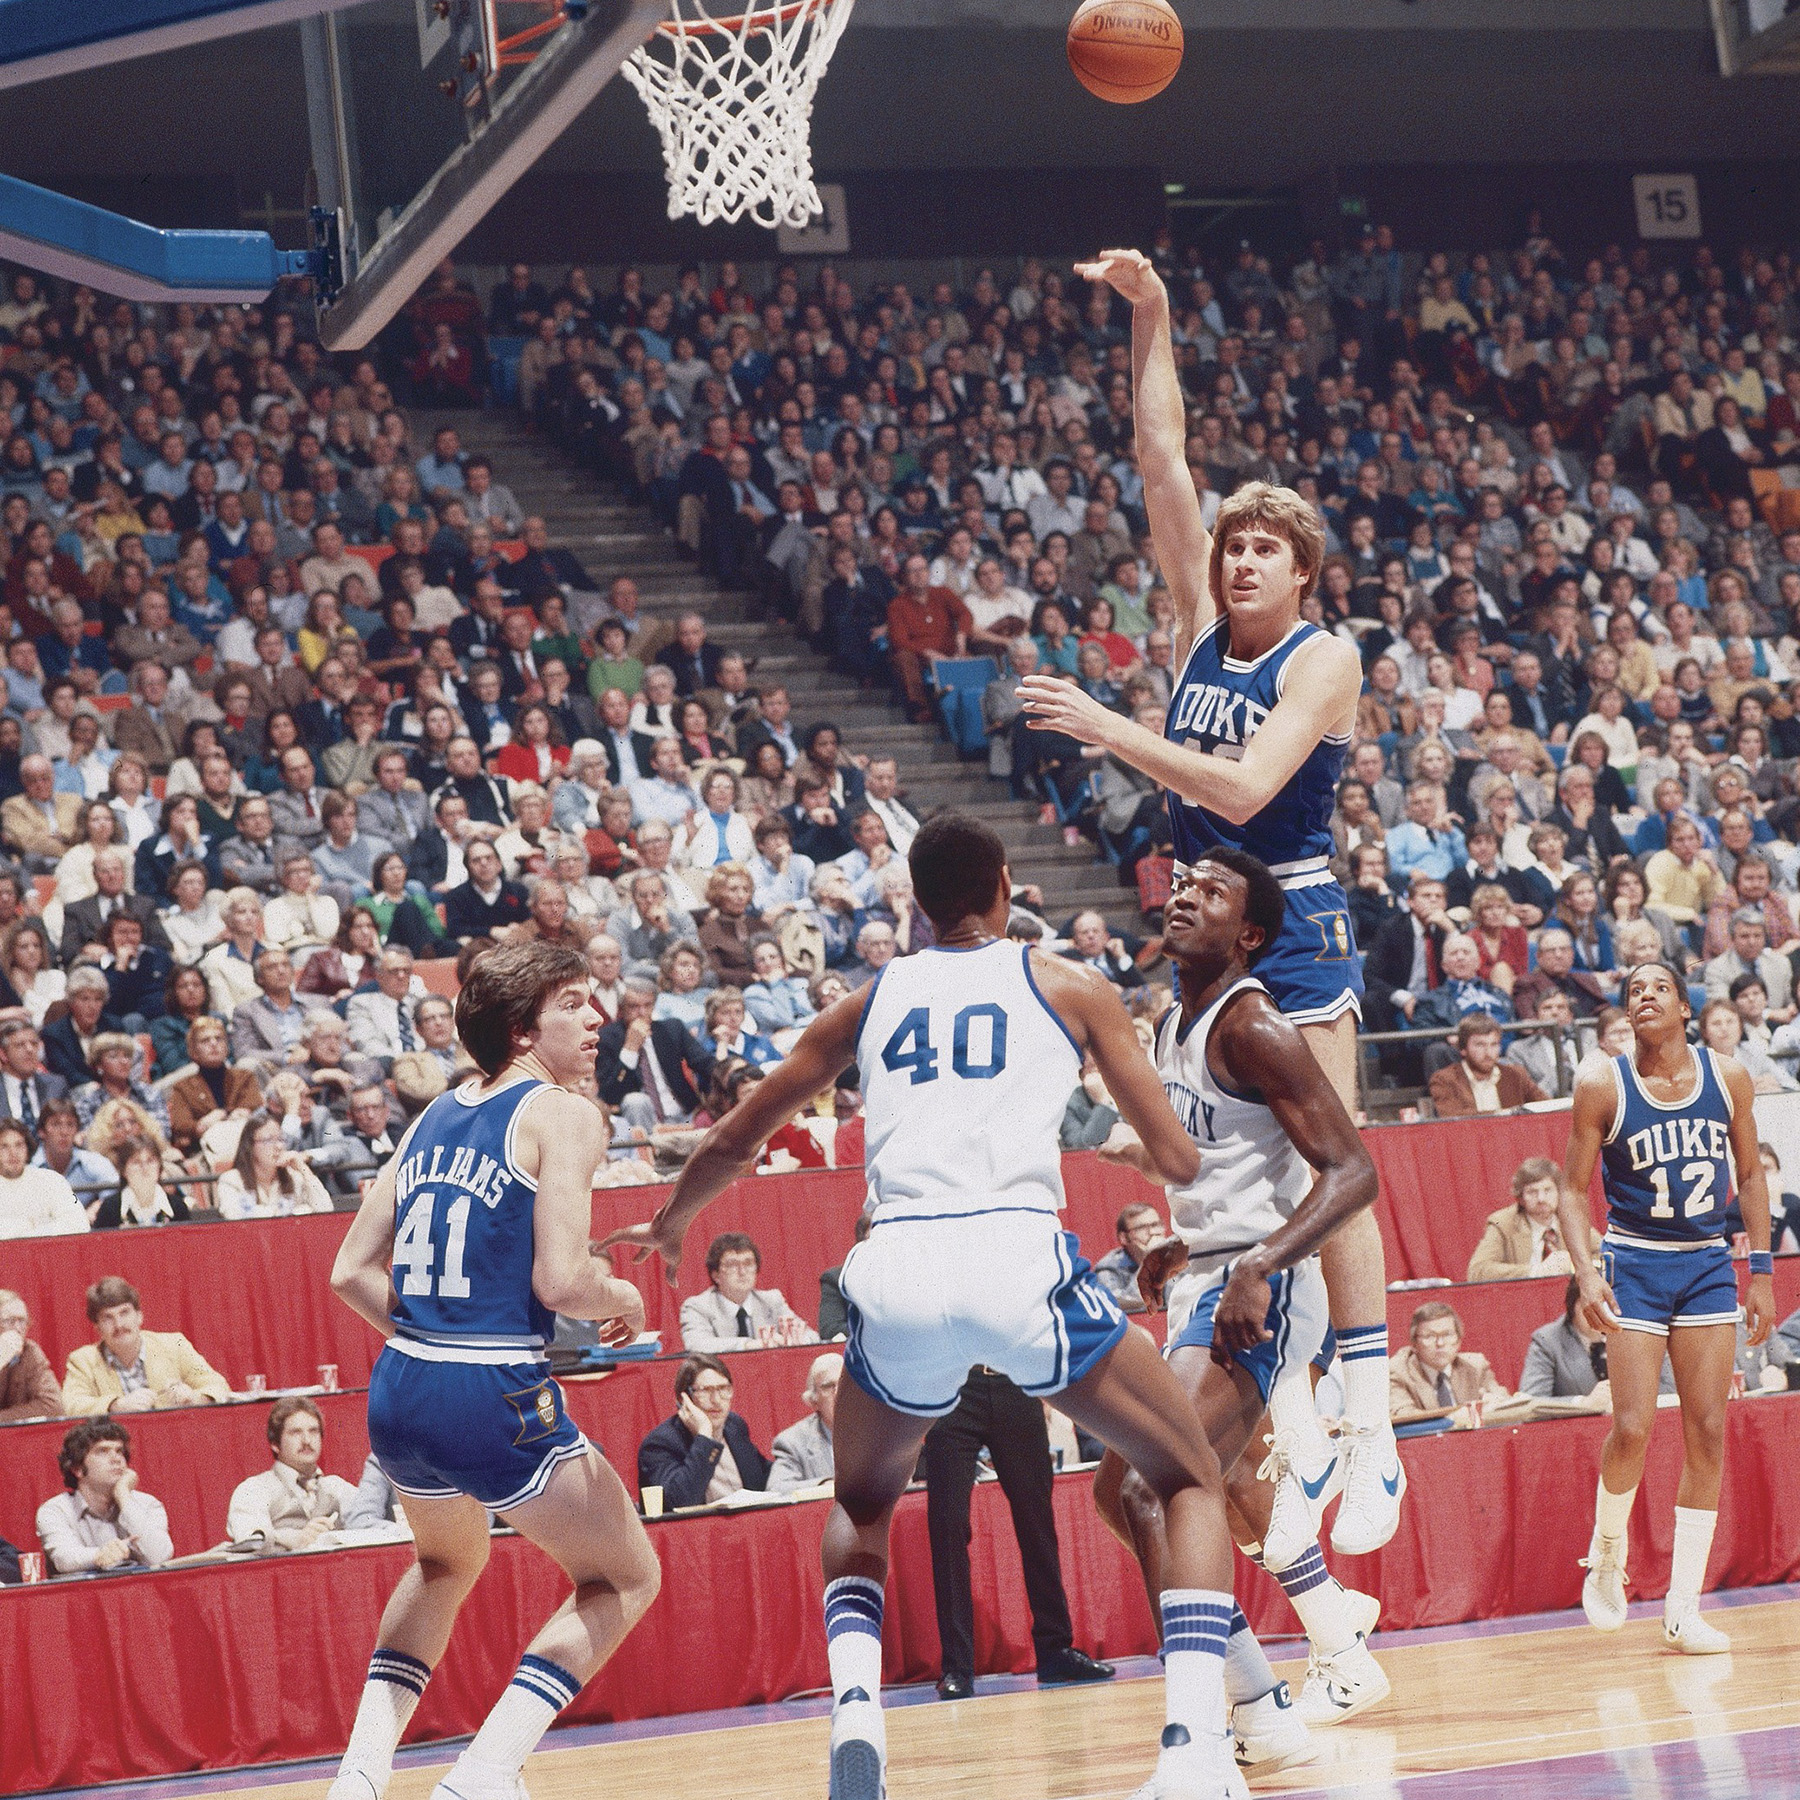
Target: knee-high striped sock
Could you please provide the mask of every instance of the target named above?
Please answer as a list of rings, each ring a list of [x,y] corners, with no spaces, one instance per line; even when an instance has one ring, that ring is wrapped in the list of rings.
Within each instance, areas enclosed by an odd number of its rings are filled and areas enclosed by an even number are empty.
[[[1316,1542],[1276,1578],[1300,1619],[1315,1652],[1322,1656],[1331,1656],[1353,1644],[1357,1635],[1342,1586],[1331,1576]],[[1260,1567],[1264,1567],[1259,1547],[1243,1552]]]
[[[1166,1786],[1177,1790],[1198,1789],[1214,1771],[1221,1743],[1228,1737],[1225,1691],[1225,1659],[1235,1606],[1231,1593],[1200,1589],[1168,1589],[1160,1597],[1164,1639],[1166,1721],[1157,1768],[1158,1778]]]
[[[841,1703],[849,1691],[859,1688],[867,1700],[878,1700],[881,1682],[881,1640],[884,1600],[882,1587],[869,1578],[849,1576],[835,1579],[826,1586],[824,1598],[828,1658],[834,1702]]]
[[[1390,1430],[1387,1326],[1383,1322],[1338,1329],[1337,1342],[1343,1369],[1346,1422],[1361,1430]]]
[[[423,1661],[403,1652],[378,1647],[373,1654],[349,1744],[339,1766],[339,1780],[356,1775],[366,1780],[375,1800],[380,1800],[392,1775],[393,1759],[400,1740],[420,1700],[432,1671]]]
[[[515,1777],[558,1714],[574,1701],[584,1683],[564,1668],[544,1658],[527,1653],[513,1679],[495,1705],[460,1760],[478,1764],[483,1773],[496,1772]]]
[[[1228,1707],[1255,1701],[1270,1693],[1280,1685],[1262,1647],[1240,1607],[1234,1606],[1225,1650],[1224,1673],[1225,1698]]]

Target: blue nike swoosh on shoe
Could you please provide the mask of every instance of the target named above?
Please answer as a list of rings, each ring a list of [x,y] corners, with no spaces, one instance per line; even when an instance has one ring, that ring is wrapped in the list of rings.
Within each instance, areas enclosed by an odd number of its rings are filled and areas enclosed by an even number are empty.
[[[1336,1459],[1334,1458],[1316,1482],[1308,1482],[1304,1477],[1297,1474],[1297,1478],[1307,1498],[1311,1501],[1316,1501],[1320,1496],[1336,1468]]]
[[[1399,1485],[1400,1473],[1397,1466],[1394,1476],[1390,1478],[1384,1475],[1382,1479],[1382,1485],[1390,1497],[1397,1495]]]

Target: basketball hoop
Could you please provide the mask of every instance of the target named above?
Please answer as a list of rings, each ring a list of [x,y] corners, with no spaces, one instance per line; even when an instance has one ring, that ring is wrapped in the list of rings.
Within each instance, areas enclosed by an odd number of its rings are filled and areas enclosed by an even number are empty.
[[[853,0],[801,0],[727,16],[713,16],[704,0],[669,0],[672,17],[626,60],[621,71],[641,95],[663,143],[671,219],[691,214],[703,224],[749,218],[765,226],[802,227],[823,208],[813,177],[808,133],[816,89],[852,11]]]

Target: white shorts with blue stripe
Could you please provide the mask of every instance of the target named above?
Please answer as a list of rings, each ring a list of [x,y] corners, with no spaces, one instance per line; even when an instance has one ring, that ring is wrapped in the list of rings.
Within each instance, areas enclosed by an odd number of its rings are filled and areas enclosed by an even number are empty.
[[[1030,1395],[1049,1398],[1086,1375],[1122,1339],[1128,1324],[1114,1301],[1094,1278],[1073,1234],[1063,1232],[1058,1215],[1045,1209],[1020,1207],[908,1215],[897,1202],[893,1214],[878,1218],[867,1240],[852,1250],[840,1274],[848,1321],[845,1365],[862,1390],[898,1412],[936,1418],[952,1412],[972,1368],[985,1366],[1005,1375]]]
[[[1234,1360],[1251,1374],[1266,1402],[1276,1382],[1291,1369],[1302,1369],[1321,1355],[1331,1329],[1329,1298],[1318,1258],[1314,1256],[1269,1278],[1270,1301],[1264,1324],[1271,1337],[1247,1351],[1238,1352]],[[1170,1281],[1166,1293],[1168,1320],[1165,1356],[1181,1348],[1211,1349],[1214,1316],[1232,1267],[1230,1262],[1188,1267]]]

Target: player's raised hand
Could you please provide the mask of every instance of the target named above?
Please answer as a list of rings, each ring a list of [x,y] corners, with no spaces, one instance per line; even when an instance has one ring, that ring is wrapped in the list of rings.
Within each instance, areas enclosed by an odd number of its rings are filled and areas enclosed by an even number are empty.
[[[1149,258],[1139,251],[1121,248],[1103,251],[1096,260],[1075,264],[1075,273],[1086,282],[1106,282],[1134,306],[1166,298],[1166,289]]]

